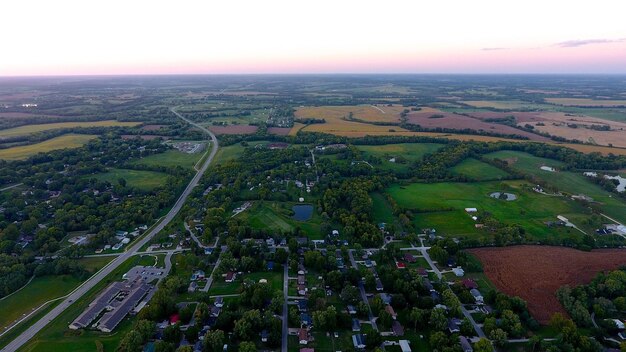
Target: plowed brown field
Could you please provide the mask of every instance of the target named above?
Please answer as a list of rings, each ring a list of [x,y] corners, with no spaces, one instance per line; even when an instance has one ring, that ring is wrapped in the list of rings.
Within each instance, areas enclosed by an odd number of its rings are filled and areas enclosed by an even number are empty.
[[[565,285],[574,286],[590,282],[597,273],[618,268],[626,263],[626,250],[612,249],[604,249],[585,252],[563,247],[535,246],[514,246],[510,247],[472,249],[468,251],[477,256],[483,264],[485,274],[496,286],[500,290],[508,295],[520,297],[526,301],[530,312],[536,320],[543,324],[548,323],[551,316],[557,312],[565,313],[555,294],[558,288]]]

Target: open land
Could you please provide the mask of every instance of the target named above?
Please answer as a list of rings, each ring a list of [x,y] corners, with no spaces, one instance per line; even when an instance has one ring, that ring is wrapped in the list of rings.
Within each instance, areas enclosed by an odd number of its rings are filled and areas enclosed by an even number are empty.
[[[3,130],[0,130],[0,138],[9,137],[21,136],[44,131],[67,128],[84,127],[132,127],[141,124],[140,122],[122,122],[114,120],[108,120],[104,121],[76,122],[66,122],[45,124],[29,125]]]
[[[512,296],[519,296],[527,302],[530,312],[540,323],[547,324],[553,313],[566,313],[554,295],[557,289],[565,285],[574,286],[587,283],[599,272],[616,269],[621,266],[626,264],[626,250],[601,249],[590,252],[585,252],[563,247],[533,246],[512,246],[514,247],[472,249],[468,251],[477,256],[483,264],[485,273],[490,280],[503,292]]]
[[[56,150],[70,148],[77,148],[82,146],[98,136],[93,135],[73,134],[66,134],[45,141],[33,144],[8,148],[0,150],[0,159],[9,160],[18,160],[25,159],[36,154]]]

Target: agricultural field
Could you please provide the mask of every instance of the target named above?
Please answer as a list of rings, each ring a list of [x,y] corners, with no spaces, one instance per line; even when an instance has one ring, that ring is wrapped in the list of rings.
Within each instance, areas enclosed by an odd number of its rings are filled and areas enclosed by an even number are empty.
[[[104,121],[76,122],[67,122],[44,124],[28,125],[4,130],[0,130],[0,138],[22,136],[44,131],[67,128],[84,127],[134,127],[142,123],[136,122],[122,122],[114,120],[106,120]]]
[[[321,119],[326,119],[327,122],[349,118],[350,113],[352,113],[353,118],[369,122],[385,122],[396,123],[400,122],[400,114],[407,108],[399,105],[388,106],[382,105],[360,105],[356,106],[332,106],[306,107],[298,108],[295,113],[295,117],[304,119],[308,118]]]
[[[536,157],[527,153],[511,151],[500,151],[493,153],[487,154],[485,158],[497,158],[505,161],[513,168],[544,180],[553,187],[561,191],[574,195],[578,195],[583,194],[593,198],[595,206],[599,207],[602,212],[626,224],[626,203],[613,196],[611,193],[592,183],[580,172],[560,171],[559,169],[563,164],[558,161],[550,159]],[[555,168],[555,172],[546,171],[539,168],[542,166],[547,166]]]
[[[506,110],[529,109],[535,109],[543,107],[542,105],[532,103],[523,101],[515,100],[508,101],[490,100],[469,100],[465,101],[458,101],[461,103],[477,108],[489,108],[501,110]]]
[[[175,150],[169,150],[165,152],[157,154],[150,155],[146,157],[132,161],[131,164],[138,164],[150,166],[154,166],[175,167],[179,166],[185,168],[193,168],[200,158],[204,155],[204,151],[196,153],[186,153]]]
[[[473,158],[469,158],[464,160],[450,169],[455,174],[465,176],[473,180],[481,181],[500,180],[510,175],[508,173],[498,168],[479,160]]]
[[[518,129],[514,127],[501,124],[487,122],[477,119],[459,114],[451,113],[436,109],[425,107],[419,111],[408,113],[408,122],[429,129],[438,129],[436,128],[463,130],[466,129],[477,131],[483,131],[489,133],[495,133],[505,135],[518,135],[536,141],[550,141],[546,137],[540,136],[536,134]]]
[[[556,221],[556,215],[562,215],[566,216],[574,214],[584,217],[588,212],[583,206],[566,198],[545,196],[532,191],[530,185],[523,181],[491,181],[489,182],[461,183],[434,183],[430,184],[416,183],[405,186],[396,185],[387,189],[387,193],[391,195],[401,207],[414,210],[416,219],[421,228],[436,228],[444,224],[447,234],[455,234],[454,230],[461,230],[463,234],[470,232],[471,216],[464,212],[464,208],[476,208],[480,211],[487,211],[496,219],[507,224],[517,224],[523,227],[530,235],[539,239],[544,239],[561,232],[575,235],[579,234],[564,228],[557,229],[546,226],[543,221]],[[490,197],[490,193],[503,191],[516,195],[518,199],[511,201],[502,200]],[[459,223],[445,225],[446,222]]]
[[[21,146],[12,147],[4,149],[0,149],[0,159],[7,160],[22,160],[37,154],[61,149],[74,148],[78,148],[89,142],[89,141],[98,137],[95,135],[71,134],[66,134],[61,136],[49,139],[45,141],[33,144]]]
[[[126,180],[127,186],[134,187],[144,191],[151,191],[157,188],[165,185],[168,177],[166,174],[160,172],[126,169],[111,169],[107,172],[89,176],[89,178],[95,178],[101,181],[106,181],[114,185],[117,184],[120,179]]]
[[[514,246],[510,247],[469,249],[469,252],[477,256],[483,264],[485,274],[496,286],[499,290],[511,296],[518,296],[525,300],[531,313],[540,323],[547,324],[552,314],[565,312],[555,295],[557,289],[565,285],[573,286],[589,283],[599,272],[616,269],[626,264],[626,250],[620,249],[603,249],[586,252],[564,247],[532,246]]]
[[[586,107],[622,107],[626,106],[626,100],[603,100],[584,98],[546,98],[545,101],[552,104],[565,106]]]

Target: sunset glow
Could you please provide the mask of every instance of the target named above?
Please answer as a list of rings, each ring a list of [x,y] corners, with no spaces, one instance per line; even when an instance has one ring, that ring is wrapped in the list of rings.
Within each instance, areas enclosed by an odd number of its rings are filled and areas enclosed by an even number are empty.
[[[626,6],[622,1],[527,1],[515,4],[503,1],[442,1],[432,2],[402,1],[320,1],[310,2],[288,1],[176,1],[102,1],[97,8],[93,2],[64,0],[54,1],[4,1],[0,6],[4,18],[0,22],[3,49],[0,58],[0,75],[131,74],[208,73],[592,73],[626,73],[626,29],[623,18]]]

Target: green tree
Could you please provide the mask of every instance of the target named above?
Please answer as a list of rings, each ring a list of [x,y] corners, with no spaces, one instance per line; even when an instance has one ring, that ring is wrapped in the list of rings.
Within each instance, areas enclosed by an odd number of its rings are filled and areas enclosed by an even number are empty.
[[[491,343],[488,339],[484,338],[481,338],[480,340],[475,343],[473,347],[474,351],[475,352],[493,352],[493,347]]]
[[[447,327],[447,318],[445,312],[445,310],[440,308],[436,308],[431,311],[429,322],[429,323],[435,330],[440,331],[444,331]]]
[[[256,346],[253,342],[245,341],[240,343],[238,351],[241,352],[256,352],[257,350]]]
[[[205,336],[204,343],[204,352],[218,352],[222,351],[225,339],[224,331],[220,330],[208,330]]]

